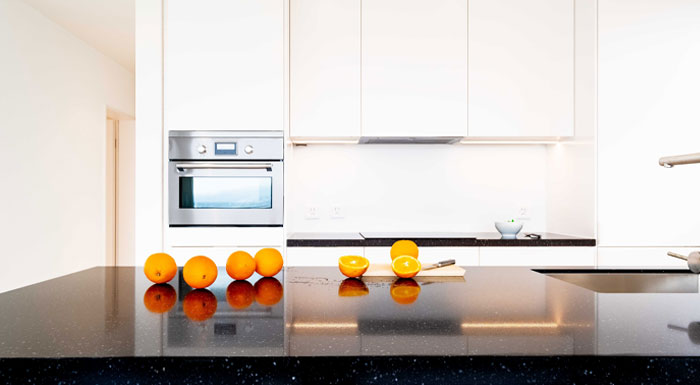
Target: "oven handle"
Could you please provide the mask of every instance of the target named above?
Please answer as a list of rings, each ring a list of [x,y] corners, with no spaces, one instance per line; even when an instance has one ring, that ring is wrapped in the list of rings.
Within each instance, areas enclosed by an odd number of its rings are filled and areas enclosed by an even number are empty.
[[[179,163],[174,166],[178,171],[182,171],[188,169],[265,169],[271,172],[272,164],[268,163],[236,163],[232,162],[230,163]]]

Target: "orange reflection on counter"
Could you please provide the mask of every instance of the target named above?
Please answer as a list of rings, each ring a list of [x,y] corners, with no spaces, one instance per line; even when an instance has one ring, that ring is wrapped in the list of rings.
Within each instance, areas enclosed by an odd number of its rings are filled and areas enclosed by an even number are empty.
[[[217,300],[214,294],[210,291],[206,289],[197,289],[188,293],[183,300],[183,309],[184,313],[190,320],[199,322],[200,321],[204,321],[210,318],[215,314],[217,307]]]
[[[144,295],[143,301],[145,306],[150,312],[157,313],[164,313],[169,311],[175,304],[177,300],[177,294],[174,288],[168,284],[154,284],[147,289]]]
[[[341,297],[349,297],[364,296],[369,294],[369,290],[365,283],[359,279],[353,278],[347,278],[341,282],[338,288],[338,295]]]
[[[414,303],[417,299],[420,293],[421,289],[417,282],[411,278],[405,279],[401,278],[396,280],[390,287],[390,293],[393,300],[397,303],[403,305],[408,305]]]

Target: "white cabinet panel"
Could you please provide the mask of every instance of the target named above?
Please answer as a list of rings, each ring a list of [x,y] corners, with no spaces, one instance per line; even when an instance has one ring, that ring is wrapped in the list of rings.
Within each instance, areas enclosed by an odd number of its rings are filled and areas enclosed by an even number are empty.
[[[165,235],[165,244],[169,246],[196,246],[207,247],[220,246],[231,247],[248,246],[271,247],[282,247],[284,239],[284,232],[282,227],[175,227],[166,228]]]
[[[314,137],[357,138],[360,134],[360,0],[290,0],[290,134],[293,138]]]
[[[338,258],[347,255],[351,255],[364,256],[363,247],[287,247],[287,262],[289,266],[338,266]]]
[[[229,256],[236,251],[245,251],[254,256],[256,252],[260,250],[260,248],[243,247],[234,248],[230,247],[170,247],[165,249],[175,260],[178,266],[183,266],[190,259],[195,256],[203,255],[213,260],[217,266],[225,266]],[[222,278],[220,274],[218,278]]]
[[[164,124],[166,130],[189,130],[196,129],[219,130],[283,130],[284,84],[284,0],[198,0],[166,0],[164,20]]]
[[[506,136],[543,137],[574,136],[574,0],[469,0],[469,136],[493,137]]]
[[[698,197],[700,169],[696,166],[682,166],[666,170],[656,163],[660,156],[699,152],[700,145],[700,44],[700,2],[684,0],[599,0],[599,71],[598,196],[599,245],[604,246],[690,246],[700,245],[700,201]]]
[[[419,247],[419,260],[424,264],[428,264],[450,259],[455,259],[457,266],[479,266],[479,248],[475,247]],[[371,263],[378,263],[387,264],[391,262],[390,251],[391,247],[365,247],[365,257],[369,259]]]
[[[467,109],[467,0],[371,0],[362,3],[362,135],[367,136],[466,136]]]
[[[549,266],[553,267],[562,266],[584,266],[591,267],[595,265],[596,261],[596,247],[480,247],[480,266],[536,266],[545,267]]]
[[[620,248],[598,247],[598,259],[597,266],[600,268],[674,268],[687,269],[687,262],[667,256],[667,251],[672,251],[686,255],[693,251],[700,251],[700,248],[693,249],[691,248]]]

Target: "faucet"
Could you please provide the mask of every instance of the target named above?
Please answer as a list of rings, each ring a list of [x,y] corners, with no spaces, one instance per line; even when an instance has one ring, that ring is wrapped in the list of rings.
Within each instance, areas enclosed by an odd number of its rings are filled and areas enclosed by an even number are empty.
[[[689,154],[663,157],[659,159],[659,165],[667,168],[671,168],[677,165],[694,164],[700,163],[700,153]],[[700,252],[692,252],[690,255],[686,256],[672,252],[667,252],[669,256],[687,261],[689,269],[694,273],[700,273]]]
[[[700,163],[700,153],[695,153],[693,154],[679,155],[675,156],[671,156],[663,157],[659,159],[659,165],[667,168],[671,168],[676,165],[695,164]]]

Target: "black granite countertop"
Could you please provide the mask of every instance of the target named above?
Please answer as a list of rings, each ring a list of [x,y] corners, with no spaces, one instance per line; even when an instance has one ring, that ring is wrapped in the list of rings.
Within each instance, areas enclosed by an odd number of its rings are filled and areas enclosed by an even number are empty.
[[[17,383],[30,377],[41,382],[219,382],[246,380],[250,383],[396,383],[501,383],[524,382],[551,383],[626,383],[695,381],[700,357],[700,299],[696,275],[677,271],[672,274],[683,279],[682,288],[657,285],[647,293],[625,293],[574,284],[527,268],[468,267],[464,278],[402,280],[377,278],[361,280],[345,279],[336,268],[289,268],[274,278],[259,278],[233,283],[222,268],[216,282],[209,289],[192,291],[178,276],[168,285],[150,285],[139,268],[95,268],[0,294],[0,382]]]
[[[287,238],[287,247],[389,247],[396,241],[402,239],[409,239],[415,241],[418,246],[429,247],[501,247],[516,246],[521,247],[525,246],[542,247],[589,247],[596,246],[596,239],[550,233],[536,232],[541,237],[537,239],[527,237],[521,232],[516,239],[504,239],[498,232],[436,232],[372,233],[368,232],[346,233],[292,233]]]

